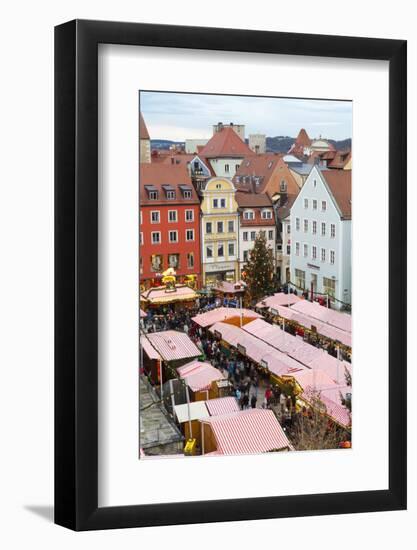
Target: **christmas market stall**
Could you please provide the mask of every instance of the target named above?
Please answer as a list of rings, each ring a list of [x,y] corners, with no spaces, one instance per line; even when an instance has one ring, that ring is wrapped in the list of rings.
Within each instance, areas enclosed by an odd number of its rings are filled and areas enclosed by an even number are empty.
[[[230,455],[257,454],[269,452],[286,451],[294,450],[280,424],[272,411],[264,409],[249,409],[216,416],[211,416],[200,421],[201,435],[201,454],[206,455]]]
[[[284,378],[294,385],[294,389],[299,405],[306,407],[311,407],[315,409],[344,430],[349,432],[351,428],[351,413],[349,409],[349,404],[351,403],[352,387],[345,382],[344,384],[337,384],[325,372],[318,369],[294,373],[290,375],[285,375]]]
[[[275,308],[279,306],[290,306],[303,299],[292,293],[279,292],[274,294],[273,296],[266,297],[262,300],[256,304],[256,308],[260,309],[269,308]]]
[[[341,383],[345,381],[346,373],[351,374],[351,364],[339,358],[332,356],[324,350],[306,342],[301,338],[285,332],[277,325],[272,325],[261,319],[257,319],[245,325],[244,330],[262,340],[302,364],[311,369],[320,369],[324,371],[337,383]]]
[[[221,371],[209,364],[211,363],[194,360],[177,369],[178,376],[185,381],[190,391],[190,397],[192,401],[197,401],[215,398],[224,393],[228,394],[228,383]],[[219,388],[218,382],[226,381],[226,387],[222,383]]]
[[[181,310],[185,308],[193,308],[198,295],[193,289],[186,285],[176,284],[150,288],[141,293],[141,302],[146,305],[147,309],[151,309],[155,312],[166,313],[168,310],[175,311]]]
[[[186,445],[192,448],[194,455],[197,448],[201,450],[201,434],[200,421],[212,416],[236,412],[240,411],[238,402],[235,397],[224,397],[222,398],[212,399],[205,401],[199,401],[176,405],[174,407],[175,418],[180,426],[181,430],[185,437]]]
[[[221,299],[223,304],[231,306],[238,307],[240,300],[243,296],[245,292],[246,286],[243,281],[239,281],[236,283],[225,281],[218,281],[212,288],[216,296]]]
[[[304,304],[311,304],[328,311],[326,308],[317,304],[312,304],[305,299],[289,307],[281,306],[275,306],[275,308],[268,308],[272,319],[275,323],[284,325],[286,330],[290,330],[294,333],[307,338],[314,343],[318,343],[323,346],[334,345],[340,345],[343,350],[346,357],[351,358],[351,349],[352,339],[351,332],[332,325],[327,322],[320,320],[298,310],[294,308],[302,304],[306,310]],[[339,313],[333,311],[331,313]],[[343,315],[349,316],[345,314],[338,314]]]
[[[219,307],[212,310],[199,314],[192,318],[192,321],[202,328],[207,328],[220,321],[226,322],[238,326],[242,326],[255,319],[262,316],[253,310],[242,308],[235,308]]]
[[[201,351],[185,333],[173,330],[169,330],[154,333],[140,334],[140,347],[143,352],[143,371],[148,377],[152,384],[157,384],[160,386],[169,379],[177,376],[175,368],[183,365],[191,359],[201,356]]]

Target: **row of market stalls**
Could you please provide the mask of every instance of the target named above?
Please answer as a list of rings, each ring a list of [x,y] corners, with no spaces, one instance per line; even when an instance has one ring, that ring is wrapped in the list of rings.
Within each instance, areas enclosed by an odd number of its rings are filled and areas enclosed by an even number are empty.
[[[315,302],[311,302],[292,294],[277,293],[272,296],[266,298],[256,304],[258,310],[269,313],[275,323],[286,323],[300,330],[296,331],[302,334],[305,332],[316,338],[323,339],[340,345],[349,356],[351,354],[352,336],[351,315],[330,309]]]
[[[178,403],[174,403],[172,409],[174,418],[179,426],[185,442],[184,454],[195,454],[197,448],[201,454],[213,455],[244,454],[289,450],[293,449],[279,422],[272,411],[255,409],[241,411],[236,397],[229,396],[229,383],[221,371],[207,362],[199,360],[201,352],[186,334],[176,331],[163,331],[141,335],[141,347],[143,351],[143,369],[150,382],[161,388],[168,382],[181,381],[185,384],[186,390]],[[143,456],[147,456],[146,445],[141,445]],[[171,391],[171,397],[180,394]],[[227,317],[233,320],[233,315]]]
[[[211,326],[209,330],[226,348],[232,348],[244,357],[248,358],[270,375],[271,381],[294,393],[300,405],[313,406],[318,397],[323,407],[323,411],[331,420],[344,429],[349,430],[351,424],[350,413],[347,408],[343,406],[343,399],[351,397],[351,387],[348,382],[351,377],[351,363],[333,357],[323,350],[305,342],[301,338],[285,332],[278,326],[270,324],[261,319],[257,319],[246,324],[242,327],[238,327],[225,322],[218,322]]]

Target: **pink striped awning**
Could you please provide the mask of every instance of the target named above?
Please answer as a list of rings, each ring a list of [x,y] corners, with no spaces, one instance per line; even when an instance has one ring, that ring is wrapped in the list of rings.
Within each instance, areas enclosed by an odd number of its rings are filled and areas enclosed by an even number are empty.
[[[256,307],[261,308],[269,307],[270,308],[275,308],[279,306],[289,306],[301,300],[301,298],[296,295],[291,293],[287,294],[280,292],[281,293],[276,293],[272,296],[267,297],[262,300],[256,304]]]
[[[178,374],[187,384],[191,389],[193,391],[209,390],[213,381],[225,379],[224,378],[223,374],[209,363],[197,361],[193,361],[177,369]]]
[[[204,420],[202,424],[210,424],[217,446],[216,451],[224,455],[253,454],[263,453],[278,450],[294,450],[286,435],[274,414],[271,410],[261,409],[250,409],[228,414],[210,417]]]
[[[170,330],[152,333],[149,333],[145,335],[141,335],[141,339],[147,339],[158,352],[164,361],[171,361],[197,357],[203,353],[201,352],[187,334],[177,331]]]
[[[336,397],[330,398],[328,394],[328,390],[323,390],[317,393],[312,387],[308,386],[300,397],[308,403],[314,402],[315,396],[319,397],[318,398],[325,407],[325,412],[336,424],[349,429],[351,426],[351,416],[350,412],[346,407],[342,405],[340,398],[336,399]]]
[[[220,307],[210,311],[200,314],[192,318],[193,321],[203,328],[211,326],[217,322],[224,321],[228,319],[236,317],[251,318],[255,319],[262,317],[258,313],[252,310],[247,309],[243,308],[234,308]]]
[[[222,415],[230,413],[237,412],[240,410],[238,402],[235,397],[224,397],[220,398],[212,399],[206,401],[205,403],[211,417],[212,416]]]
[[[140,318],[145,318],[147,315],[147,313],[143,310],[140,308]]]
[[[333,340],[338,341],[347,346],[351,347],[352,343],[352,337],[351,332],[346,331],[336,327],[314,318],[308,315],[292,309],[293,306],[289,307],[278,306],[275,308],[269,308],[275,311],[281,317],[286,320],[296,322],[301,326],[310,329],[314,326],[318,334],[319,334]]]
[[[150,359],[155,360],[159,360],[163,359],[161,357],[155,348],[154,348],[145,335],[141,334],[140,337],[140,345],[148,357]]]
[[[305,314],[312,318],[347,332],[351,333],[351,321],[352,323],[351,315],[330,309],[315,302],[311,302],[307,300],[302,300],[290,306],[292,310]]]

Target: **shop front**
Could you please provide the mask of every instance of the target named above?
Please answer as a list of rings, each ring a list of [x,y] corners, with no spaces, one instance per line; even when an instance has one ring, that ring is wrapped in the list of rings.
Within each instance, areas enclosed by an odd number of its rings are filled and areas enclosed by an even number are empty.
[[[231,283],[235,283],[237,279],[236,270],[236,262],[225,262],[223,263],[204,264],[204,285],[207,287],[211,287],[215,285],[219,282],[224,281]]]

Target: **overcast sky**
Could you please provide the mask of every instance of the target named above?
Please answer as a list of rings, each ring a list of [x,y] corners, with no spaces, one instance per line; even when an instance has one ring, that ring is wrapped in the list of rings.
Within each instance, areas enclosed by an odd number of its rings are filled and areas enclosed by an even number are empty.
[[[140,107],[152,139],[166,139],[183,142],[186,138],[209,138],[212,134],[212,125],[218,122],[244,124],[246,137],[252,133],[261,133],[271,137],[282,135],[296,137],[300,128],[305,128],[311,139],[320,136],[337,140],[352,137],[352,103],[348,101],[338,101],[282,98],[270,98],[155,92],[140,92]]]

